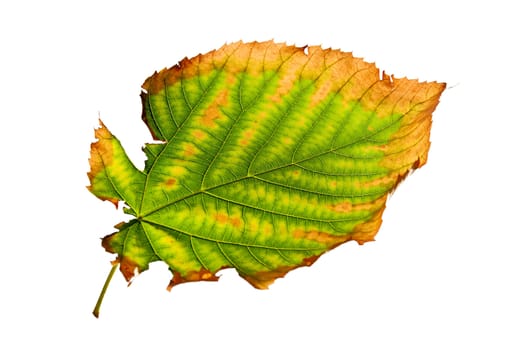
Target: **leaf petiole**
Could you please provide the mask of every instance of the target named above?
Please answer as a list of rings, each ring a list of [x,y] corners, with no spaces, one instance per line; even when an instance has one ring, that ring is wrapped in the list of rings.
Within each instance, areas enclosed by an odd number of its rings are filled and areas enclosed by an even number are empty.
[[[99,311],[105,294],[111,280],[119,264],[118,262],[114,262],[113,264],[112,262],[112,267],[108,275],[101,291],[93,312],[93,314],[97,319],[99,316]]]

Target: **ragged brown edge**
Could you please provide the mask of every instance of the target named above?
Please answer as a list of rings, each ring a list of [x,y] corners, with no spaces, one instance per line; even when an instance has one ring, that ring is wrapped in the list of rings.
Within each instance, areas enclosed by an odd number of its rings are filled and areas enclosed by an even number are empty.
[[[264,271],[258,272],[252,275],[246,275],[239,273],[239,275],[252,285],[255,289],[268,289],[269,286],[274,283],[277,278],[283,278],[286,274],[295,269],[306,266],[310,266],[322,255],[315,255],[309,258],[305,258],[301,264],[294,266],[283,266],[271,271]]]
[[[224,68],[230,74],[243,71],[247,66],[248,59],[258,59],[265,56],[267,64],[272,64],[273,59],[277,61],[283,56],[287,56],[297,52],[302,53],[304,48],[295,47],[284,44],[277,44],[272,41],[244,43],[239,41],[234,43],[226,44],[217,50],[213,50],[204,54],[200,54],[190,59],[186,57],[170,68],[165,68],[159,71],[154,72],[154,74],[145,80],[142,86],[141,98],[143,107],[142,115],[142,119],[147,126],[153,138],[157,140],[162,140],[161,133],[155,124],[147,119],[149,104],[148,99],[150,95],[154,95],[165,89],[166,86],[170,86],[181,80],[191,78],[197,75],[205,75],[219,68]]]
[[[342,96],[344,101],[360,101],[364,108],[375,111],[381,117],[407,110],[409,104],[416,100],[422,101],[424,96],[436,87],[444,90],[445,84],[439,83],[422,83],[416,80],[404,78],[399,79],[387,74],[383,71],[379,79],[379,70],[374,63],[367,62],[351,53],[329,48],[323,50],[321,46],[305,46],[299,47],[271,41],[245,43],[241,41],[224,45],[220,48],[191,58],[185,58],[170,68],[163,69],[145,80],[141,97],[143,101],[143,119],[155,139],[159,139],[160,133],[155,124],[147,121],[146,112],[148,95],[156,94],[179,81],[193,77],[199,74],[205,75],[216,69],[224,69],[229,75],[245,72],[251,74],[261,74],[262,64],[269,70],[280,68],[283,74],[278,90],[280,95],[286,94],[295,79],[300,78],[318,81],[318,91],[311,101],[312,105],[324,99],[328,93],[338,91]],[[403,99],[403,95],[412,95],[413,99]],[[275,101],[278,97],[274,96],[270,100]]]
[[[381,118],[389,109],[393,113],[402,113],[404,117],[401,127],[391,138],[386,147],[381,148],[388,155],[381,161],[381,165],[393,171],[390,175],[394,180],[391,190],[384,196],[384,206],[368,221],[358,226],[351,238],[361,244],[369,241],[373,241],[382,223],[382,215],[386,205],[387,197],[395,191],[399,185],[403,181],[415,170],[425,165],[427,161],[430,144],[430,137],[432,122],[432,115],[440,101],[440,96],[446,87],[446,83],[430,82],[420,82],[416,80],[404,78],[398,79],[393,76],[388,76],[383,71],[382,84],[375,84],[376,88],[369,89],[371,94],[367,99],[371,102],[371,96],[377,95],[382,102],[375,107],[376,112],[380,112]],[[414,144],[408,145],[408,140],[419,140]],[[381,92],[388,87],[391,92]],[[395,152],[402,145],[402,151]],[[404,166],[399,165],[402,161]]]
[[[446,87],[446,83],[430,82],[418,82],[417,80],[399,79],[394,79],[393,87],[403,86],[402,91],[398,92],[395,96],[406,93],[413,97],[409,102],[399,103],[394,101],[398,112],[405,114],[401,128],[393,135],[391,139],[396,141],[389,141],[387,145],[381,149],[387,154],[380,164],[388,169],[393,170],[392,176],[395,176],[395,183],[390,192],[393,193],[401,182],[410,174],[415,170],[423,166],[427,163],[429,150],[431,145],[430,138],[433,113],[438,105],[440,100],[440,96]],[[409,144],[407,140],[417,140],[416,144]],[[400,163],[406,164],[401,168]],[[412,101],[419,101],[412,105]]]
[[[101,120],[99,119],[100,126],[94,130],[94,134],[97,141],[92,143],[90,147],[90,156],[89,160],[90,170],[87,174],[90,182],[90,185],[86,188],[93,193],[92,187],[94,179],[101,171],[105,171],[105,166],[110,164],[113,159],[113,148],[111,144],[111,139],[114,137]],[[107,200],[114,204],[117,209],[118,207],[118,203],[120,199],[103,196],[95,194],[96,196],[102,200]]]
[[[326,76],[324,80],[333,85],[333,90],[338,89],[347,78],[347,73],[356,74],[358,79],[355,85],[360,82],[358,88],[362,91],[370,86],[373,81],[378,80],[379,74],[375,64],[366,62],[361,58],[355,57],[351,53],[329,48],[324,50],[319,46],[297,46],[278,43],[271,40],[262,42],[255,41],[246,43],[240,41],[224,45],[220,48],[204,54],[200,54],[192,58],[185,58],[170,68],[165,68],[146,79],[142,87],[147,94],[156,94],[165,88],[181,80],[193,77],[199,74],[207,74],[211,71],[222,67],[229,73],[245,72],[251,74],[260,74],[264,62],[266,70],[285,69],[286,80],[291,80],[291,76],[297,78],[299,73],[301,78],[314,79],[323,71]],[[284,60],[288,60],[287,68],[283,67]],[[325,69],[337,62],[334,68]],[[360,97],[360,92],[354,97]],[[252,60],[257,64],[251,65]]]
[[[298,238],[304,238],[327,244],[327,248],[323,253],[304,258],[302,262],[297,265],[282,266],[270,271],[261,271],[251,275],[238,272],[240,276],[244,279],[256,289],[268,289],[269,286],[274,283],[276,279],[285,277],[288,273],[298,268],[311,266],[321,256],[325,253],[348,241],[353,240],[357,241],[361,245],[368,241],[372,241],[380,226],[382,213],[384,206],[382,206],[373,216],[370,221],[359,226],[353,232],[343,235],[333,235],[323,232],[310,231],[308,232],[299,231],[293,234]],[[230,266],[225,266],[213,272],[202,268],[200,271],[192,271],[183,276],[178,271],[173,271],[173,277],[166,288],[170,291],[175,286],[182,283],[201,281],[218,281],[219,277],[215,274],[224,269],[235,268]]]
[[[379,199],[384,203],[373,213],[371,218],[366,222],[358,225],[352,232],[342,235],[333,235],[322,232],[297,232],[296,234],[305,238],[312,239],[318,242],[327,243],[328,245],[327,249],[320,254],[303,259],[303,262],[294,266],[283,266],[271,271],[262,271],[252,275],[238,274],[253,286],[258,289],[266,289],[279,278],[282,278],[291,271],[301,267],[310,266],[317,261],[320,256],[332,250],[340,245],[350,241],[355,241],[360,245],[375,240],[375,237],[381,226],[383,213],[386,207],[386,202],[388,193]]]
[[[203,268],[198,271],[192,271],[183,276],[177,271],[173,271],[173,277],[167,286],[167,290],[170,291],[175,286],[179,284],[188,282],[207,281],[218,281],[219,277],[212,272]]]
[[[144,271],[140,266],[131,259],[125,256],[118,255],[118,257],[111,264],[119,264],[119,269],[127,282],[131,283],[132,279],[138,274]],[[102,239],[101,244],[107,252],[112,254],[116,254],[116,253],[111,244],[112,238],[119,232],[115,232],[106,236]],[[124,223],[120,223],[114,227],[118,228]]]
[[[257,289],[267,289],[276,279],[284,277],[289,272],[300,267],[311,266],[321,255],[316,255],[314,256],[303,259],[303,262],[298,265],[292,266],[283,266],[271,271],[263,271],[250,275],[239,273],[240,276]],[[166,288],[169,292],[176,285],[189,282],[206,281],[218,281],[220,277],[215,274],[224,269],[232,268],[234,267],[226,266],[219,269],[215,273],[202,268],[200,271],[195,271],[189,272],[186,276],[182,276],[179,272],[173,270],[173,277]]]

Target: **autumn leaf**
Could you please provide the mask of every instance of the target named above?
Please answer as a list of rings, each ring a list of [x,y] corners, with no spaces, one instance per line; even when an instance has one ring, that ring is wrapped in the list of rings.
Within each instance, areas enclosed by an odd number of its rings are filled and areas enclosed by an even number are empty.
[[[277,278],[298,267],[312,265],[320,255],[345,242],[353,240],[361,244],[373,240],[381,224],[381,218],[388,196],[409,172],[425,164],[430,143],[431,116],[445,87],[443,83],[425,83],[381,74],[375,65],[347,53],[317,46],[297,47],[271,42],[242,43],[238,42],[190,59],[185,58],[174,67],[157,72],[145,81],[142,94],[143,118],[156,142],[147,143],[143,149],[147,157],[144,170],[137,169],[129,159],[117,138],[102,124],[94,133],[98,141],[91,145],[89,190],[99,198],[113,203],[124,202],[126,213],[133,215],[135,219],[116,225],[117,231],[105,237],[102,242],[105,250],[118,255],[94,313],[98,314],[104,292],[117,266],[128,282],[155,261],[164,261],[173,273],[168,289],[182,282],[197,281],[216,281],[218,270],[234,267],[241,276],[256,288],[265,289]]]

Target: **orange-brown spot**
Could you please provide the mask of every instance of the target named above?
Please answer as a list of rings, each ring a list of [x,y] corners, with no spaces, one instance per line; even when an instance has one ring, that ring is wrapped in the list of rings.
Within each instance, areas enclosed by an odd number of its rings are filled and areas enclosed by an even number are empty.
[[[244,137],[240,140],[240,144],[244,146],[248,145],[250,140],[253,136],[255,132],[255,130],[251,129],[244,131],[242,135]]]
[[[219,118],[220,118],[219,112],[216,106],[212,107],[211,105],[205,112],[203,116],[201,118],[201,123],[205,126],[211,128],[215,126],[215,120]]]
[[[238,218],[234,218],[230,219],[230,224],[235,227],[238,228],[241,226],[241,220]]]
[[[228,215],[221,213],[219,213],[214,216],[214,219],[218,222],[222,224],[229,224],[236,228],[240,228],[242,224],[242,220],[238,217],[229,217]]]
[[[331,210],[338,213],[348,213],[352,211],[353,207],[353,206],[349,201],[345,201],[345,202],[338,203],[333,205],[329,205],[330,210]]]
[[[227,215],[223,214],[216,214],[214,217],[214,219],[220,223],[224,224],[225,223],[229,220],[229,217]]]
[[[200,120],[201,124],[209,128],[212,128],[216,126],[216,120],[221,118],[220,110],[220,106],[224,106],[228,101],[228,91],[229,90],[225,89],[220,91],[216,97],[204,112],[204,113]]]
[[[186,143],[184,147],[184,155],[188,157],[190,157],[196,154],[196,149],[192,144]]]
[[[311,231],[295,230],[293,233],[293,237],[297,239],[305,239],[318,242],[330,246],[341,243],[347,240],[347,236],[338,236],[329,234],[325,232],[321,232],[313,230]]]
[[[368,211],[372,212],[379,209],[379,208],[383,207],[387,199],[388,193],[388,192],[383,196],[382,196],[375,200],[370,202],[358,203],[353,205],[353,210],[357,212],[358,211]]]
[[[336,188],[337,186],[337,182],[335,181],[331,181],[329,184],[331,188]]]
[[[397,177],[397,174],[393,173],[379,178],[364,182],[363,185],[364,188],[375,187],[379,186],[388,187],[393,186],[396,181]]]
[[[200,140],[204,139],[205,135],[205,133],[203,131],[199,130],[194,130],[192,133],[192,134],[196,139]]]
[[[224,214],[221,213],[214,215],[214,219],[218,222],[224,224],[228,222],[228,216]]]
[[[228,76],[227,74],[226,81],[229,86],[230,86],[234,85],[236,82],[236,78],[233,74],[229,74]]]
[[[169,179],[165,181],[165,185],[168,187],[172,187],[176,182],[176,180],[172,178]]]
[[[353,210],[364,210],[372,212],[372,216],[369,220],[354,227],[352,231],[348,233],[340,235],[334,235],[323,232],[319,232],[315,230],[310,231],[296,230],[293,232],[293,236],[298,239],[307,239],[322,243],[332,248],[350,240],[354,240],[361,245],[369,241],[373,241],[375,236],[379,229],[382,222],[382,214],[384,210],[387,197],[387,194],[372,202],[353,205]]]

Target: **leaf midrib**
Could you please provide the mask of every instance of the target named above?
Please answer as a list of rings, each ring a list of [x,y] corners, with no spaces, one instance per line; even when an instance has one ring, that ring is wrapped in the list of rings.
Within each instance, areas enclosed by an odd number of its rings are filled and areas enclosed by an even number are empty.
[[[234,245],[243,247],[252,248],[271,249],[279,251],[311,251],[318,249],[315,247],[301,247],[295,246],[291,247],[277,246],[269,246],[260,244],[250,243],[246,243],[216,239],[208,237],[194,233],[184,231],[180,229],[175,229],[169,226],[157,222],[144,219],[142,220],[137,220],[137,224],[141,224],[145,223],[150,225],[179,233],[193,238],[220,244]],[[148,237],[148,239],[151,246],[154,247],[152,240]],[[148,236],[148,231],[143,228],[144,232]]]
[[[165,208],[192,197],[202,194],[207,194],[214,189],[233,184],[250,179],[258,179],[262,175],[282,169],[292,166],[297,166],[302,163],[341,149],[348,147],[383,131],[400,121],[403,117],[402,115],[393,122],[388,124],[385,128],[380,129],[376,132],[353,141],[348,144],[345,144],[319,153],[298,161],[283,165],[260,172],[249,175],[230,181],[224,183],[201,189],[198,191],[176,199],[154,209],[138,215],[138,219],[143,220],[147,216]],[[317,193],[306,190],[304,191],[315,194]]]

